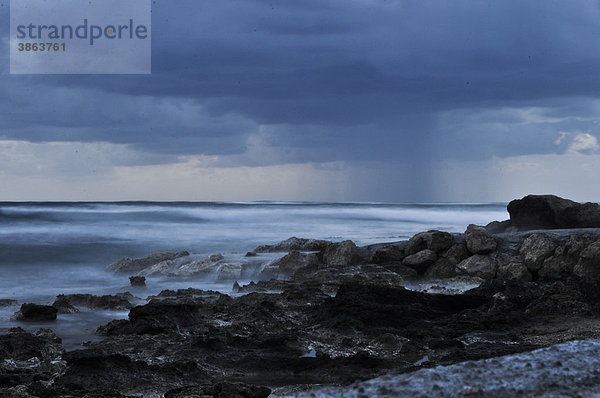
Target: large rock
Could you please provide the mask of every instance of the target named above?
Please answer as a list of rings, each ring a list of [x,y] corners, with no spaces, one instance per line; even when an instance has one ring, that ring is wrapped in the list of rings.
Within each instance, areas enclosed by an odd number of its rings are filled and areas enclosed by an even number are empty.
[[[469,252],[465,243],[456,243],[445,252],[441,256],[451,261],[455,265],[466,259],[471,256],[471,253]]]
[[[471,253],[476,254],[487,254],[493,252],[497,247],[497,242],[493,238],[489,236],[485,228],[471,224],[467,228],[465,235],[467,248]]]
[[[302,238],[293,237],[273,245],[263,245],[258,247],[253,251],[254,253],[277,252],[289,252],[294,250],[301,251],[320,251],[325,249],[331,242],[323,240],[308,239]]]
[[[426,270],[425,276],[428,278],[433,278],[437,279],[450,278],[456,276],[456,262],[444,257],[439,257],[433,265],[429,266]]]
[[[336,266],[355,265],[365,261],[360,255],[357,246],[351,240],[348,240],[337,243],[329,243],[322,252],[322,259],[323,263],[329,266]]]
[[[572,274],[575,263],[572,258],[572,257],[565,254],[566,249],[558,246],[553,255],[544,260],[542,267],[538,270],[538,278],[543,281],[552,281],[565,280],[568,276]]]
[[[589,234],[574,234],[569,236],[569,240],[565,245],[564,251],[564,255],[576,262],[578,261],[580,253],[592,243],[596,240]]]
[[[141,271],[153,265],[169,260],[173,260],[180,257],[188,256],[190,252],[184,251],[180,252],[172,252],[154,253],[146,257],[134,259],[128,258],[124,258],[108,266],[107,270],[119,273],[133,273]]]
[[[498,264],[498,268],[496,278],[506,280],[531,281],[532,279],[532,274],[524,264],[522,260],[519,256],[513,256],[506,254],[502,254],[497,257]]]
[[[405,250],[406,254],[414,254],[423,250],[428,249],[438,253],[451,247],[454,241],[453,237],[450,233],[434,230],[419,233],[410,238],[409,242]]]
[[[237,280],[241,277],[243,269],[242,265],[239,263],[222,263],[217,267],[216,274],[215,282],[228,282]]]
[[[580,257],[578,262],[573,269],[573,274],[592,282],[600,282],[600,239],[591,244],[580,253]]]
[[[590,203],[580,204],[576,202],[553,195],[529,195],[521,199],[510,202],[507,208],[510,215],[511,225],[520,229],[544,229],[567,228],[583,228],[600,227],[600,206],[595,203]]]
[[[208,276],[216,272],[224,257],[220,254],[214,254],[200,260],[190,262],[171,269],[163,270],[157,272],[171,274],[175,276],[181,276],[185,277],[192,276]],[[152,272],[149,275],[156,273]]]
[[[371,258],[371,262],[375,264],[383,264],[401,261],[405,256],[402,250],[398,246],[394,245],[386,245],[375,250]]]
[[[58,295],[52,306],[57,309],[61,313],[68,313],[77,312],[79,307],[84,307],[92,309],[115,310],[129,310],[136,304],[142,300],[135,297],[127,291],[126,293],[118,293],[114,295],[105,295],[99,296],[88,294],[80,294]]]
[[[431,265],[436,261],[438,257],[436,253],[429,249],[418,251],[420,252],[416,253],[408,256],[403,259],[402,264],[412,268],[416,270],[417,272],[422,273]]]
[[[498,266],[497,260],[488,255],[482,255],[476,254],[461,262],[456,267],[457,274],[461,274],[465,275],[474,276],[486,279],[490,279],[495,278]]]
[[[311,264],[319,264],[318,257],[315,253],[305,253],[295,250],[290,252],[286,255],[270,264],[268,264],[260,271],[260,278],[263,280],[273,278],[277,279],[290,277],[296,270],[305,267]]]
[[[525,239],[520,247],[519,251],[524,263],[530,271],[538,271],[542,266],[545,260],[554,254],[557,244],[553,242],[550,238],[542,234],[532,234]]]
[[[41,305],[30,303],[26,303],[21,305],[20,311],[16,312],[15,316],[17,320],[26,321],[51,321],[56,320],[58,311],[55,307],[46,305]]]
[[[495,234],[505,232],[507,232],[508,229],[512,227],[511,222],[510,220],[506,220],[504,221],[493,221],[486,225],[485,227],[486,231],[490,234]]]

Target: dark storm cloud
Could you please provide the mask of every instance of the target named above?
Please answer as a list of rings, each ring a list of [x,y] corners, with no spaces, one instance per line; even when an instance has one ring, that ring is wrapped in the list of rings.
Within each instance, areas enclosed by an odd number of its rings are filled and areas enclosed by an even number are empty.
[[[174,154],[244,154],[249,136],[258,132],[260,125],[272,126],[263,142],[289,155],[263,160],[267,162],[390,159],[417,161],[450,156],[477,158],[558,151],[554,142],[560,130],[589,129],[593,121],[586,119],[590,98],[596,98],[600,90],[600,8],[596,2],[580,1],[565,2],[508,0],[499,2],[455,1],[313,0],[309,1],[219,0],[153,1],[153,75],[147,76],[8,76],[6,62],[0,85],[3,94],[0,105],[1,134],[6,137],[38,141],[60,140],[125,142],[155,152]],[[546,120],[526,121],[516,109],[526,107],[546,107]],[[471,119],[472,114],[487,113],[493,120]],[[6,23],[8,19],[5,6],[0,11]],[[3,57],[8,53],[5,42],[1,46]],[[7,37],[7,22],[0,32]],[[585,120],[571,116],[582,112]]]

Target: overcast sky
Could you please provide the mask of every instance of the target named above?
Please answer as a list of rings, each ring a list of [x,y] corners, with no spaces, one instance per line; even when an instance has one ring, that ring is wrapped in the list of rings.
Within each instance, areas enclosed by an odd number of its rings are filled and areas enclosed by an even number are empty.
[[[553,193],[578,200],[600,201],[600,1],[504,0],[500,1],[422,0],[155,0],[152,5],[152,75],[9,75],[9,3],[0,0],[0,200],[317,200],[340,201],[505,201],[531,193]]]

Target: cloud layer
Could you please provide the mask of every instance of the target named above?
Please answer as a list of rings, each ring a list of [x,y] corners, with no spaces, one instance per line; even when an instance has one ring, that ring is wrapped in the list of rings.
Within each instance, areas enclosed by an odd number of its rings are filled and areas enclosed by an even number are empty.
[[[169,178],[156,170],[179,172],[178,165],[224,171],[222,186],[235,186],[255,171],[257,176],[297,167],[306,180],[324,178],[321,170],[335,164],[340,173],[328,173],[318,193],[296,190],[296,178],[284,172],[286,183],[261,186],[256,198],[329,198],[335,200],[454,200],[456,189],[440,189],[441,165],[516,159],[531,156],[597,156],[600,101],[600,6],[594,2],[579,0],[567,3],[508,0],[502,2],[370,0],[310,0],[299,2],[279,2],[263,0],[180,0],[176,6],[165,0],[153,1],[153,74],[149,76],[16,76],[8,74],[8,4],[1,4],[0,79],[0,160],[5,162],[4,176],[11,175],[11,147],[27,148],[25,157],[47,165],[45,178],[66,182],[73,173],[82,173],[93,179],[92,169],[114,174],[123,167],[152,168],[155,178],[150,185],[158,187]],[[75,159],[56,149],[78,147],[90,154],[96,167],[80,167]],[[185,189],[174,189],[174,199],[203,198]],[[499,193],[472,195],[473,200],[500,200]],[[235,189],[224,190],[221,199],[238,199]],[[22,167],[20,173],[36,179],[36,168]],[[482,179],[474,178],[469,191],[475,192]],[[46,189],[38,196],[52,198],[56,193]],[[350,190],[331,183],[343,178]]]

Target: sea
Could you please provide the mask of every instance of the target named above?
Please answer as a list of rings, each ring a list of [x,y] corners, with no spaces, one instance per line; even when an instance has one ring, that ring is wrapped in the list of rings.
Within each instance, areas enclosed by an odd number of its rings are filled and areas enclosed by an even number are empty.
[[[83,342],[99,339],[92,333],[96,327],[113,319],[126,318],[128,311],[82,311],[76,314],[61,314],[55,323],[27,323],[14,320],[13,315],[21,303],[30,302],[50,305],[58,294],[86,293],[100,295],[129,291],[142,299],[163,289],[196,288],[231,292],[231,284],[218,284],[202,279],[175,279],[164,277],[149,279],[147,288],[131,288],[127,277],[106,271],[107,266],[123,257],[142,257],[155,252],[186,250],[201,255],[221,254],[234,258],[242,255],[260,245],[276,243],[292,236],[337,241],[350,239],[358,245],[405,240],[418,232],[435,229],[451,232],[463,232],[469,224],[484,225],[492,221],[507,219],[506,203],[332,203],[294,202],[54,202],[0,202],[0,299],[16,299],[18,304],[0,307],[0,332],[19,326],[31,331],[41,327],[54,329],[68,349],[78,349]]]

